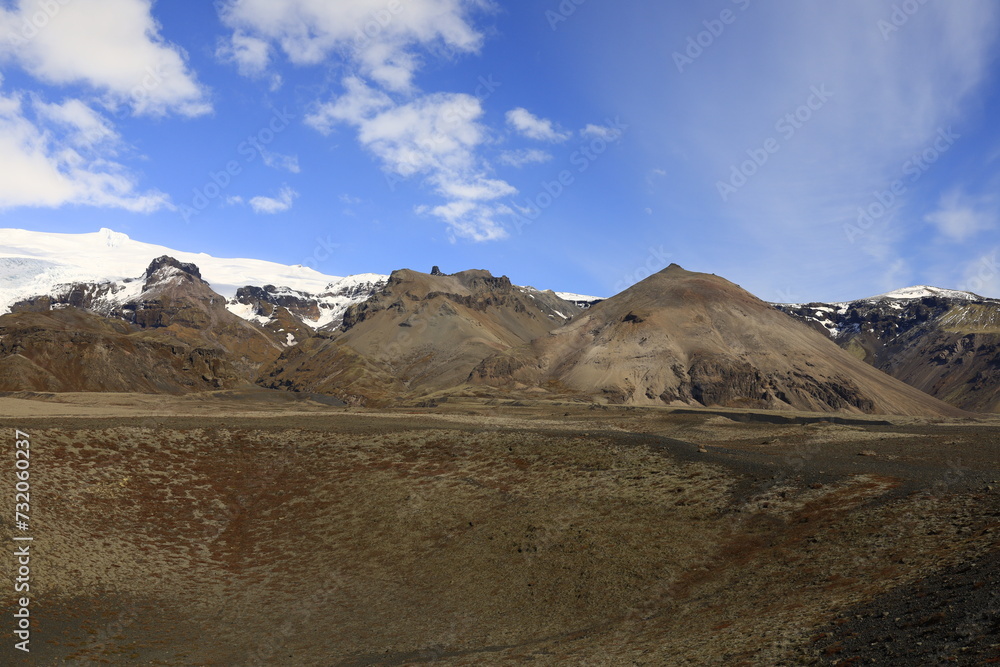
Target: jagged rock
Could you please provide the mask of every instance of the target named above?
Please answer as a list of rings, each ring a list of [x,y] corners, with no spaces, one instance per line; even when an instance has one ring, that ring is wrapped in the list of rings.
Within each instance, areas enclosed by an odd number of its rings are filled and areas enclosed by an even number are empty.
[[[169,256],[162,256],[153,260],[147,269],[145,275],[148,281],[152,279],[165,268],[173,268],[180,272],[191,276],[199,280],[202,280],[201,272],[195,264],[181,262]]]

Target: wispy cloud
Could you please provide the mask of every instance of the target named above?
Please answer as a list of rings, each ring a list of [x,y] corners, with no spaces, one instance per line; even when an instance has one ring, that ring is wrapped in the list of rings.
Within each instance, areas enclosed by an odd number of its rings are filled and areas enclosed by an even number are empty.
[[[501,152],[497,158],[497,162],[503,165],[517,168],[532,164],[538,164],[547,162],[551,160],[553,156],[549,153],[545,151],[537,149],[522,149],[520,150],[509,150]]]
[[[225,0],[219,11],[223,22],[232,32],[216,51],[219,58],[236,64],[241,73],[252,78],[275,73],[277,53],[296,65],[317,65],[330,61],[345,64],[351,73],[343,78],[343,93],[315,105],[305,122],[326,135],[345,125],[356,130],[359,143],[380,162],[392,189],[399,180],[416,177],[447,201],[441,205],[417,205],[416,212],[435,216],[446,223],[455,237],[489,241],[506,236],[501,218],[510,211],[494,201],[517,192],[510,184],[491,175],[490,167],[478,152],[489,134],[480,121],[483,115],[482,98],[464,93],[422,93],[413,82],[422,64],[421,52],[467,54],[478,52],[485,38],[472,24],[470,14],[492,8],[489,0],[408,0],[404,3],[384,3],[367,0],[327,3],[310,0]]]
[[[671,117],[672,151],[691,156],[680,164],[687,182],[700,185],[702,210],[743,240],[719,270],[753,276],[750,286],[760,292],[786,287],[789,280],[812,280],[817,298],[829,296],[830,285],[839,284],[843,296],[867,293],[878,281],[889,280],[880,267],[894,266],[925,224],[921,202],[938,198],[934,188],[948,173],[934,173],[912,182],[908,161],[930,152],[939,133],[962,121],[971,96],[983,83],[997,43],[999,6],[982,0],[959,3],[928,3],[887,41],[878,23],[893,11],[889,3],[849,0],[836,3],[759,4],[745,15],[746,30],[727,32],[710,58],[671,82],[670,101],[656,114]],[[909,187],[858,243],[851,244],[844,232],[845,225],[858,221],[859,211],[901,178]],[[725,203],[710,201],[719,182],[728,181],[734,167],[749,175],[746,184]],[[980,223],[951,219],[954,232]],[[816,104],[816,89],[831,92],[828,102]]]
[[[507,112],[506,117],[507,124],[518,133],[528,138],[547,142],[560,143],[570,139],[571,133],[558,131],[552,121],[540,118],[523,108],[516,108]]]
[[[264,148],[261,153],[264,164],[269,167],[276,169],[285,170],[297,174],[301,172],[298,156],[294,155],[286,155],[269,151]]]
[[[271,44],[266,40],[246,34],[237,29],[228,40],[222,40],[216,50],[217,57],[225,62],[230,62],[236,64],[241,75],[249,77],[258,77],[266,73],[271,59]]]
[[[79,99],[68,99],[61,103],[45,103],[37,95],[33,97],[34,106],[39,118],[69,130],[67,140],[75,146],[85,148],[116,143],[120,137],[109,121]]]
[[[588,124],[580,133],[586,138],[602,139],[610,142],[619,140],[622,135],[622,131],[617,128],[592,124]]]
[[[981,232],[996,228],[997,210],[994,197],[970,197],[959,189],[954,189],[942,195],[938,208],[925,216],[925,220],[935,226],[944,237],[952,241],[960,242],[965,241]]]
[[[257,196],[250,199],[248,203],[254,212],[260,214],[275,214],[285,212],[291,209],[295,200],[298,196],[298,193],[289,187],[283,187],[276,198],[263,196]]]

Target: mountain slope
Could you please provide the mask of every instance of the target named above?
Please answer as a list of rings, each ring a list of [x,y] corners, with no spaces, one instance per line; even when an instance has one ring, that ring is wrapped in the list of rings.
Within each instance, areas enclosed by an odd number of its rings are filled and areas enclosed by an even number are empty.
[[[525,343],[563,324],[581,309],[551,293],[515,286],[505,277],[493,277],[488,271],[466,271],[451,275],[403,270],[394,272],[384,288],[367,301],[347,309],[341,329],[332,334],[322,334],[287,351],[261,376],[260,383],[270,387],[328,393],[357,404],[385,403],[397,397],[419,395],[463,384],[474,367],[488,355]]]
[[[526,346],[488,358],[473,371],[472,382],[519,389],[543,387],[558,392],[598,396],[613,403],[696,405],[920,415],[958,414],[957,410],[891,378],[846,353],[822,335],[715,275],[691,273],[674,264],[622,293],[597,304],[571,322]]]
[[[921,286],[847,303],[827,304],[779,304],[775,307],[827,333],[839,345],[855,356],[896,378],[951,404],[968,410],[1000,413],[1000,301],[965,292]]]
[[[228,312],[225,300],[202,279],[198,267],[165,256],[153,260],[141,278],[127,281],[122,289],[108,283],[72,285],[54,294],[13,304],[14,313],[0,317],[0,390],[180,392],[247,385],[255,378],[261,365],[276,358],[284,347],[278,335]]]
[[[237,387],[246,384],[246,380],[230,360],[224,349],[187,343],[160,332],[140,330],[123,322],[101,317],[78,309],[67,309],[48,312],[26,312],[0,316],[0,391],[179,393]]]

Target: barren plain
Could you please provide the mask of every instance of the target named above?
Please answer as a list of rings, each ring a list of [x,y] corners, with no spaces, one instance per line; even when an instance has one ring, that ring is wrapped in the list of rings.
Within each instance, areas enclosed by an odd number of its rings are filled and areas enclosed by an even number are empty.
[[[1000,662],[1000,421],[993,417],[931,420],[738,410],[645,408],[471,398],[450,399],[435,406],[372,410],[337,406],[285,393],[255,390],[174,397],[128,394],[14,394],[0,397],[0,425],[12,452],[15,428],[31,433],[32,509],[31,655],[13,651],[14,566],[8,557],[0,569],[2,664],[223,665],[491,665],[827,665],[991,664]],[[13,456],[4,456],[10,465],[0,471],[3,543],[13,544]]]

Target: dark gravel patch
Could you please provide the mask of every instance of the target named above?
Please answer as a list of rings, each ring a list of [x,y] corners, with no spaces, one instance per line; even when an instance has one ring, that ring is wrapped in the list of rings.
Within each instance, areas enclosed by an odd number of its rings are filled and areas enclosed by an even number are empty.
[[[870,603],[843,612],[821,635],[816,643],[825,664],[910,666],[915,665],[979,665],[1000,664],[1000,550],[959,565],[877,598]]]

